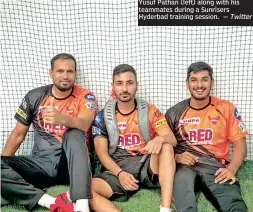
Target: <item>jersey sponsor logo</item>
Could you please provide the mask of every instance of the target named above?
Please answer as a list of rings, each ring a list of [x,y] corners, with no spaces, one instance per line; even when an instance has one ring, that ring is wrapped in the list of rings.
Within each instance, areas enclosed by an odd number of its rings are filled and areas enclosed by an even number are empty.
[[[139,146],[141,143],[140,135],[136,133],[131,134],[119,135],[119,142],[118,147],[122,149],[130,149],[136,146]]]
[[[241,122],[237,125],[240,127],[243,133],[244,132],[246,131],[246,127],[244,123],[242,122]]]
[[[102,113],[101,112],[97,114],[95,120],[94,119],[94,124],[97,125],[101,122],[102,118]]]
[[[167,123],[166,119],[164,119],[166,118],[162,119],[155,123],[155,126],[158,127],[162,125]]]
[[[20,108],[18,108],[17,113],[19,116],[26,120],[27,116],[27,114]]]
[[[218,121],[220,118],[219,116],[214,117],[208,116],[208,118],[213,125],[216,125]]]
[[[180,119],[179,121],[179,125],[190,124],[200,124],[200,117],[195,117],[191,118],[185,119]]]
[[[209,144],[213,144],[212,140],[213,138],[213,130],[210,128],[202,128],[198,129],[195,129],[189,130],[188,135],[189,141],[190,141],[192,145],[196,145]]]
[[[88,102],[85,104],[87,109],[88,108],[91,109],[89,108],[93,109],[96,109],[97,107],[98,106],[94,103],[92,102]]]
[[[59,133],[64,132],[67,130],[67,126],[66,128],[65,126],[60,124],[61,125],[56,125],[44,122],[44,129],[50,131],[50,132],[55,131]]]
[[[97,127],[93,126],[92,129],[92,134],[95,135],[101,135],[101,129]]]
[[[88,94],[83,97],[87,100],[91,100],[94,101],[95,99],[94,95],[90,94]]]
[[[236,119],[241,120],[241,116],[238,111],[237,108],[234,110],[234,115]]]
[[[126,129],[126,122],[119,122],[117,123],[119,130],[123,130]]]

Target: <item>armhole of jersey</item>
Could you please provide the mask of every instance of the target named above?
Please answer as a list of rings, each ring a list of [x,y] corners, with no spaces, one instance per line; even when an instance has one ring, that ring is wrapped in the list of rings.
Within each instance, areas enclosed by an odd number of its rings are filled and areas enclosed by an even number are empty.
[[[106,104],[104,110],[104,119],[108,135],[109,139],[109,154],[112,155],[115,151],[117,147],[118,143],[119,136],[119,132],[115,115],[115,112],[116,100],[109,100]]]
[[[141,135],[146,142],[146,143],[150,141],[151,139],[150,132],[149,115],[149,104],[145,101],[141,99],[137,99],[138,113],[138,117],[139,127]]]

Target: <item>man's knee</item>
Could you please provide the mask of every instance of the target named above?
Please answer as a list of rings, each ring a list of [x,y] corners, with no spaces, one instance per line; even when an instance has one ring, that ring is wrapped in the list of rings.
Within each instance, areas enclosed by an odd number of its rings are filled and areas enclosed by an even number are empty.
[[[175,174],[174,181],[174,186],[181,185],[180,187],[187,189],[185,188],[187,187],[194,188],[195,183],[196,173],[188,167],[185,165],[181,165],[177,170]]]
[[[174,151],[172,145],[171,145],[167,143],[166,143],[162,145],[161,154],[167,154],[173,157],[174,159]]]
[[[92,197],[93,198],[89,199],[89,204],[91,208],[97,207],[98,204],[100,204],[101,197],[108,199],[111,197],[113,192],[110,193],[108,190],[107,185],[108,185],[110,189],[111,189],[107,182],[100,178],[93,178],[92,181],[92,190],[91,188]]]
[[[175,165],[174,152],[173,147],[169,144],[165,143],[167,144],[163,144],[159,154],[157,155],[152,155],[150,161],[150,165],[153,172],[153,173],[157,174],[159,173],[159,169],[160,165],[168,167],[166,166],[169,166],[171,170],[172,168],[175,172],[176,163]]]
[[[79,129],[73,128],[71,128],[69,129],[64,132],[64,137],[66,138],[70,138],[68,137],[72,138],[77,136],[78,137],[84,137],[85,134],[84,131],[83,131]]]
[[[92,193],[93,197],[95,195],[99,195],[104,197],[108,199],[111,197],[113,193],[112,189],[108,183],[104,180],[100,178],[93,178],[92,181]]]
[[[159,154],[159,161],[167,161],[170,165],[170,167],[174,167],[175,170],[175,164],[176,166],[174,156],[174,150],[172,146],[172,145],[165,143],[167,144],[163,144],[162,147],[162,148]]]
[[[5,162],[5,158],[3,157],[1,157],[1,175],[3,171],[3,170],[7,170],[9,167],[8,163]]]
[[[78,143],[85,144],[86,144],[87,140],[86,135],[85,137],[85,132],[79,129],[67,129],[69,130],[65,131],[63,138],[63,145],[70,145]]]
[[[8,163],[7,163],[2,160],[1,161],[1,180],[3,184],[4,180],[8,179],[9,181],[9,179],[14,180],[18,180],[20,178],[19,175],[16,174],[16,172],[14,172],[14,170],[10,167]]]
[[[245,203],[242,199],[238,200],[234,199],[231,199],[231,202],[228,202],[225,204],[220,205],[220,207],[219,211],[226,212],[247,212],[247,207]]]
[[[239,183],[238,185],[234,184],[236,185],[232,185],[235,188],[231,188],[233,189],[229,191],[224,189],[219,191],[223,193],[223,196],[219,198],[218,196],[218,198],[221,210],[219,211],[226,212],[245,212],[247,211],[247,207],[241,195]],[[231,185],[227,185],[230,186],[231,186]]]
[[[245,212],[249,211],[247,209],[247,207],[244,201],[242,199],[241,201],[237,202],[239,201],[233,201],[232,206],[229,210],[225,211],[228,212]]]
[[[11,170],[11,169],[7,164],[3,163],[1,163],[1,180],[8,178],[9,178],[9,174]]]
[[[9,162],[10,156],[1,156],[1,169],[4,169],[2,168],[7,169],[9,166]]]

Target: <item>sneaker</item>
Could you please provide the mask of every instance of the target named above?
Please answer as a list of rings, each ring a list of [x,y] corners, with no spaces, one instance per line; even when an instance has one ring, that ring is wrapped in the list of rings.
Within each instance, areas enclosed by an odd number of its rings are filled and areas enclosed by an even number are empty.
[[[56,196],[55,204],[51,204],[50,207],[50,211],[53,212],[74,212],[74,203],[68,198],[68,194],[69,193],[65,192],[63,193],[62,193]]]
[[[57,206],[56,204],[52,204],[50,207],[50,212],[74,212],[72,209],[64,206]]]
[[[160,204],[160,212],[172,212],[172,209],[164,207],[163,208]]]

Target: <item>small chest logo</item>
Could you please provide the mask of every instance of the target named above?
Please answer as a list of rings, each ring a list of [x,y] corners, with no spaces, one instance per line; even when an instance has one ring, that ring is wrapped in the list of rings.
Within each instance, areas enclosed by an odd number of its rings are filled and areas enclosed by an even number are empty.
[[[214,125],[216,125],[218,121],[220,118],[219,116],[214,117],[208,116],[209,121]]]
[[[117,123],[119,130],[123,130],[126,129],[126,122],[119,122]]]

